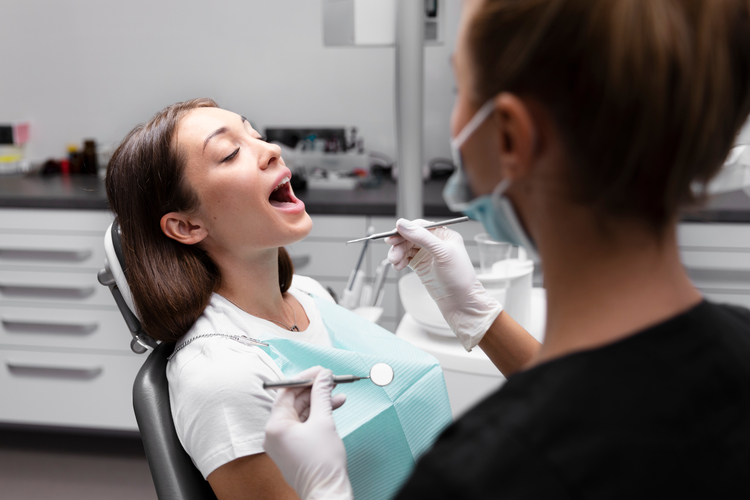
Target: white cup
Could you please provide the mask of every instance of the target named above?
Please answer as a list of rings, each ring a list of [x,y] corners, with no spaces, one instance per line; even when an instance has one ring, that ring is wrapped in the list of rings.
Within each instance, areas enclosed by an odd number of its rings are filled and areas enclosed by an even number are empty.
[[[489,294],[498,300],[509,315],[523,327],[528,330],[531,322],[531,295],[534,264],[532,260],[507,259],[494,264],[491,273],[480,274],[478,278]]]

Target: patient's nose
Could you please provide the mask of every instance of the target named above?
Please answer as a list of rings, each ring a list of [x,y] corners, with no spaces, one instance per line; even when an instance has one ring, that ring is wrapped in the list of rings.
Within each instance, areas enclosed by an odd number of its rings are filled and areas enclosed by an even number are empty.
[[[262,151],[259,158],[259,164],[261,169],[264,170],[272,165],[277,162],[281,155],[281,148],[276,144],[267,143],[263,143],[262,147]]]

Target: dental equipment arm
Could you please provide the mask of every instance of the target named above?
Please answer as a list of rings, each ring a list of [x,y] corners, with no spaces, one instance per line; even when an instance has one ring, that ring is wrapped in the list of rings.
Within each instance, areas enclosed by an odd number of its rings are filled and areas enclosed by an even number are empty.
[[[331,394],[334,384],[332,372],[328,370],[321,370],[317,374],[311,389],[299,388],[279,390],[266,429],[264,448],[281,471],[287,483],[292,486],[302,500],[353,500],[353,493],[348,476],[346,451],[342,440],[336,431],[332,413],[336,402]],[[306,371],[298,375],[304,378]]]
[[[506,313],[502,312],[502,306],[488,294],[477,277],[460,235],[451,229],[439,228],[429,231],[423,227],[428,221],[408,221],[401,218],[397,224],[399,235],[385,239],[392,246],[387,257],[397,271],[409,266],[413,269],[437,304],[454,333],[468,352],[478,344],[506,377],[522,368],[539,348],[539,343]]]

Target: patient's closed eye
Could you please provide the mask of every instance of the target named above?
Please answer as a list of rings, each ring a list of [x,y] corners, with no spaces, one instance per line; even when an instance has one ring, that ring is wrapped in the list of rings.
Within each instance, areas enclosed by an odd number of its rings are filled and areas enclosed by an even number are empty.
[[[220,163],[222,163],[230,161],[239,153],[240,148],[238,147],[229,155],[222,160],[221,161]]]

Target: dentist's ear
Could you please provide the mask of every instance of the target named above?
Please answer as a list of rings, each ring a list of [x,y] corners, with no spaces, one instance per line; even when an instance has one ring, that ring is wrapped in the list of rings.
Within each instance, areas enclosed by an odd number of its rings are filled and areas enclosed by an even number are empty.
[[[166,214],[161,218],[160,225],[162,231],[166,236],[184,244],[191,245],[198,243],[204,239],[208,234],[206,229],[199,219],[193,218],[178,212],[171,212]]]
[[[512,180],[516,180],[529,175],[538,147],[538,141],[536,124],[532,112],[527,103],[516,95],[506,92],[502,92],[495,97],[495,105],[498,122],[500,164],[503,171],[503,177]]]

